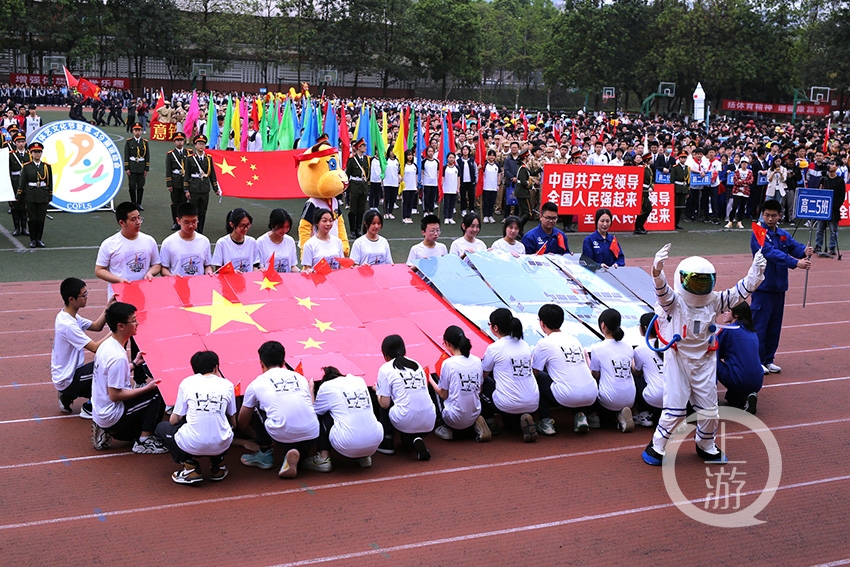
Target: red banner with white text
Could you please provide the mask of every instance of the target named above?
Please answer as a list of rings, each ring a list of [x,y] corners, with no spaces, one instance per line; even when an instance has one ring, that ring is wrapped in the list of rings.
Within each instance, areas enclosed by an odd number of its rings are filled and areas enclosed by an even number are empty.
[[[30,74],[10,73],[10,84],[15,85],[46,86],[51,86],[51,80],[49,75],[45,74]],[[130,82],[128,78],[116,78],[112,77],[102,78],[89,78],[85,78],[93,84],[98,86],[102,89],[115,88],[124,90],[129,88]],[[65,86],[67,83],[64,75],[61,71],[54,74],[52,78],[52,84],[56,86]]]
[[[778,114],[794,114],[794,104],[782,104],[722,99],[722,109],[732,111],[755,112]],[[829,104],[797,103],[796,113],[802,115],[825,116],[830,113],[830,108]]]

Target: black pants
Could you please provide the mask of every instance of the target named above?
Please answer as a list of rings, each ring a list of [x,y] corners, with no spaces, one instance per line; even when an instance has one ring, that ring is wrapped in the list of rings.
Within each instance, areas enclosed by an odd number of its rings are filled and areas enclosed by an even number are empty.
[[[733,196],[733,201],[732,208],[729,215],[729,222],[741,222],[744,216],[747,204],[748,198],[743,196]]]
[[[154,389],[139,395],[129,400],[124,401],[124,412],[118,422],[106,430],[116,439],[128,441],[137,439],[142,431],[154,432],[164,413],[165,406],[158,390]]]
[[[437,202],[438,194],[438,186],[423,186],[423,207],[425,213],[434,213],[435,207]]]
[[[553,382],[552,378],[545,372],[539,372],[537,375],[537,380],[540,396],[538,408],[538,417],[542,419],[551,417],[551,408],[562,408],[567,407],[562,405],[557,401],[552,393],[551,389]],[[582,407],[578,408],[568,408],[575,412],[584,412],[588,411],[589,407]]]
[[[172,176],[172,187],[170,192],[171,214],[171,219],[172,223],[176,222],[177,212],[177,207],[187,201],[182,177],[178,176]]]
[[[368,186],[363,182],[357,181],[350,185],[350,201],[349,226],[350,232],[357,236],[361,234],[360,230],[363,218],[367,208],[367,199],[369,191]]]
[[[284,453],[292,449],[298,450],[302,457],[317,443],[318,438],[295,442],[283,442],[273,439],[269,434],[264,424],[265,418],[265,413],[257,408],[255,408],[252,417],[252,427],[254,431],[256,440],[261,449],[265,450],[271,447],[272,443]],[[321,436],[321,427],[320,429],[320,438]]]
[[[141,205],[144,192],[145,178],[145,173],[130,173],[128,177],[130,200],[137,205]]]
[[[190,193],[190,197],[189,202],[195,204],[198,209],[198,223],[197,232],[203,234],[206,214],[209,202],[209,192],[205,193]]]
[[[469,212],[473,211],[475,207],[475,196],[476,184],[472,182],[461,182],[459,190],[460,206],[461,210]]]
[[[407,219],[411,218],[412,214],[412,210],[415,208],[417,200],[417,192],[414,190],[406,190],[402,192],[402,217]]]
[[[502,423],[506,430],[517,432],[521,432],[521,427],[520,422],[522,414],[512,414],[504,411],[498,408],[493,401],[493,395],[496,385],[495,381],[491,375],[484,379],[482,386],[481,394],[482,410],[481,414],[486,418],[492,418],[497,412],[502,418]]]
[[[65,389],[60,391],[60,401],[66,406],[70,406],[73,401],[79,398],[84,398],[88,400],[91,396],[93,369],[93,361],[81,366],[75,370],[71,383]]]
[[[14,226],[17,229],[28,229],[27,222],[28,217],[26,207],[26,202],[22,200],[9,201],[9,205],[11,209],[11,214]],[[17,190],[17,186],[12,188]]]
[[[155,434],[161,441],[164,446],[168,449],[171,456],[175,463],[188,463],[198,465],[197,458],[201,456],[209,456],[213,466],[219,465],[223,462],[226,452],[219,455],[192,455],[182,450],[177,444],[175,438],[176,433],[186,422],[185,417],[176,426],[167,421],[160,422],[156,427]]]
[[[370,182],[369,191],[368,203],[370,208],[378,209],[380,204],[381,197],[383,192],[381,183]]]
[[[26,202],[26,214],[28,218],[28,228],[31,240],[42,240],[43,236],[45,222],[47,214],[47,210],[49,203],[40,203]]]
[[[384,431],[384,439],[394,440],[396,430],[391,421],[389,414],[389,408],[385,409],[379,406],[379,420],[383,427]],[[417,437],[424,438],[431,432],[411,433],[399,432],[402,446],[408,449],[413,449],[413,442]]]
[[[491,217],[494,215],[495,206],[497,195],[497,191],[484,191],[482,195],[483,215],[484,218]]]
[[[384,186],[384,214],[391,214],[395,208],[395,205],[398,193],[398,187]]]
[[[444,221],[448,219],[453,218],[455,211],[455,207],[457,199],[457,194],[443,194],[443,213]]]

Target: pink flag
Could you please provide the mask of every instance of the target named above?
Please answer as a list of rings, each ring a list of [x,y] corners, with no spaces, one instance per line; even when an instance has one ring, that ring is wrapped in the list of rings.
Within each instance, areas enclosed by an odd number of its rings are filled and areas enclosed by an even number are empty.
[[[240,116],[242,116],[244,120],[241,130],[240,151],[247,151],[249,125],[248,124],[247,119],[249,115],[248,98],[250,97],[243,97],[241,103]]]
[[[199,117],[200,112],[197,94],[197,92],[193,90],[193,94],[184,122],[184,133],[190,140],[194,134],[195,125]]]

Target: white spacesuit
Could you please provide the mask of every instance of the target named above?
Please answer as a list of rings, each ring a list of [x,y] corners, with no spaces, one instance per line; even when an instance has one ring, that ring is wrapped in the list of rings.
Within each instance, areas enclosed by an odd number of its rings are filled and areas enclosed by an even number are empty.
[[[715,444],[718,414],[717,403],[715,339],[715,320],[717,315],[744,301],[763,281],[766,261],[759,250],[756,254],[747,275],[731,288],[722,292],[714,291],[716,273],[712,264],[704,258],[695,256],[684,259],[677,267],[674,277],[675,292],[668,284],[663,269],[670,247],[668,243],[656,254],[652,272],[655,283],[657,299],[655,310],[658,316],[659,336],[668,343],[676,335],[682,337],[665,353],[663,410],[652,441],[642,455],[646,464],[661,465],[667,441],[680,422],[686,417],[688,401],[697,412],[696,444],[698,454],[708,462],[722,462],[725,458]]]

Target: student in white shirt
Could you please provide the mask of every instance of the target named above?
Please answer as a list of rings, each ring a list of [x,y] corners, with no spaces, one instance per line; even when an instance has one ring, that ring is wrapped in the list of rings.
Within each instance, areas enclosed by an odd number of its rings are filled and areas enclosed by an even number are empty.
[[[402,191],[402,222],[405,224],[412,224],[412,212],[416,207],[416,203],[418,192],[418,170],[415,161],[415,154],[414,150],[407,150],[404,156],[405,160],[403,182],[404,180],[404,187]]]
[[[460,147],[460,159],[456,162],[459,170],[459,187],[461,215],[464,216],[475,209],[476,190],[478,170],[478,166],[475,162],[471,147],[467,145]]]
[[[428,390],[428,381],[423,368],[415,361],[406,357],[406,349],[403,339],[398,335],[389,335],[382,340],[381,350],[386,362],[379,369],[375,390],[380,408],[379,413],[384,432],[384,438],[377,450],[385,454],[395,454],[395,431],[399,431],[403,447],[414,450],[419,461],[428,461],[431,455],[424,442],[423,438],[435,428],[436,412]]]
[[[633,416],[634,424],[646,427],[654,427],[660,417],[663,406],[664,383],[663,362],[659,354],[649,348],[644,338],[634,349],[634,362],[633,373],[636,385],[636,394],[635,409],[641,410]],[[641,335],[655,341],[657,349],[658,340],[654,328],[648,327],[654,314],[646,313],[641,316],[640,323],[640,331]]]
[[[172,413],[168,421],[157,424],[156,434],[168,449],[174,461],[184,467],[171,475],[173,481],[179,484],[193,484],[203,481],[203,476],[198,458],[204,456],[210,457],[210,481],[221,481],[227,476],[228,470],[224,464],[224,457],[234,437],[236,404],[233,384],[219,375],[219,359],[216,353],[209,351],[200,351],[193,355],[190,362],[194,374],[181,381]]]
[[[392,220],[396,217],[392,214],[395,207],[396,201],[399,191],[401,166],[391,147],[387,152],[387,162],[385,174],[383,181],[384,211],[384,218]]]
[[[370,173],[370,187],[368,199],[369,207],[373,209],[378,210],[380,206],[380,202],[382,197],[382,192],[383,180],[380,161],[376,155],[375,158],[371,160]]]
[[[356,240],[351,248],[350,257],[356,265],[370,265],[393,264],[389,242],[379,234],[384,222],[379,212],[370,209],[364,214],[363,225],[363,235]]]
[[[503,224],[503,238],[496,241],[492,245],[491,250],[499,250],[507,252],[517,257],[526,253],[524,244],[518,238],[520,233],[521,219],[513,214],[504,219]]]
[[[107,298],[112,298],[114,294],[112,283],[127,283],[144,279],[152,279],[154,275],[150,270],[159,255],[156,241],[150,236],[141,232],[141,226],[144,220],[141,215],[137,204],[125,202],[117,205],[115,214],[120,228],[119,232],[103,241],[98,252],[95,268],[95,276],[107,282]]]
[[[220,238],[216,243],[212,261],[215,271],[230,262],[237,273],[252,272],[259,264],[258,250],[256,240],[247,234],[253,223],[253,218],[245,209],[237,208],[229,212],[227,216],[227,226],[228,234]]]
[[[536,441],[538,434],[531,414],[538,410],[539,398],[539,389],[532,372],[531,349],[523,339],[522,323],[506,308],[498,308],[489,315],[490,329],[496,341],[487,347],[482,363],[484,374],[484,383],[482,387],[482,397],[483,411],[492,432],[496,423],[491,420],[495,411],[499,413],[506,429],[521,430],[524,442],[529,443]]]
[[[461,227],[463,236],[453,241],[450,248],[449,253],[459,256],[461,259],[465,259],[467,254],[486,251],[487,248],[485,243],[476,237],[480,231],[480,220],[476,212],[469,212],[463,217]]]
[[[617,429],[625,433],[634,430],[634,425],[631,409],[635,399],[636,389],[632,374],[634,352],[631,346],[622,342],[624,332],[621,327],[621,315],[616,309],[607,309],[600,314],[598,320],[599,328],[605,338],[602,342],[594,345],[590,352],[590,367],[593,375],[599,382],[599,391],[597,405],[603,413],[611,415],[616,414]]]
[[[296,244],[293,238],[288,234],[292,226],[292,218],[286,210],[281,208],[275,208],[270,213],[268,226],[270,230],[257,239],[258,256],[262,270],[267,270],[270,258],[274,253],[274,270],[279,273],[298,272]]]
[[[207,237],[197,232],[198,220],[198,210],[196,204],[189,202],[183,202],[177,208],[177,215],[176,220],[179,230],[164,240],[153,270],[155,273],[159,265],[159,273],[163,276],[192,276],[208,274],[212,274],[210,243]]]
[[[481,414],[480,392],[483,379],[483,372],[481,359],[471,353],[471,343],[460,327],[452,325],[446,328],[443,337],[443,346],[452,356],[442,362],[438,383],[429,375],[429,382],[437,395],[437,408],[443,423],[435,429],[435,435],[445,440],[454,439],[454,433],[472,429],[478,442],[490,441],[491,433],[485,419]]]
[[[495,150],[489,150],[487,154],[487,161],[483,168],[483,177],[482,210],[484,223],[495,223],[493,216],[499,187],[502,179],[502,168],[496,161],[496,154]]]
[[[435,148],[429,146],[426,150],[426,159],[422,161],[422,175],[421,180],[423,192],[423,207],[426,214],[434,214],[438,196],[438,180],[440,173],[440,166],[439,161],[434,158]]]
[[[418,260],[426,258],[445,256],[448,252],[444,244],[437,242],[441,232],[439,217],[433,214],[425,214],[420,222],[420,225],[423,236],[423,242],[417,244],[411,247],[407,260],[407,264],[414,266]]]
[[[240,457],[242,464],[263,469],[273,468],[272,443],[286,455],[278,474],[279,478],[294,478],[297,474],[297,468],[302,455],[306,455],[319,436],[319,425],[312,403],[312,392],[303,376],[285,367],[285,350],[282,344],[276,341],[267,341],[261,345],[258,351],[262,374],[249,384],[245,391],[244,400],[237,419],[240,430],[253,429],[260,451]],[[305,458],[305,468],[312,470],[324,470],[307,466]]]
[[[443,183],[442,187],[443,191],[443,218],[445,224],[455,224],[453,217],[459,188],[458,169],[456,162],[456,155],[450,152],[447,157],[447,163],[443,168]]]
[[[588,366],[584,349],[575,337],[560,330],[564,320],[564,310],[556,304],[544,304],[538,311],[539,325],[546,336],[537,342],[533,350],[532,367],[540,389],[540,398],[538,430],[542,434],[555,435],[554,422],[551,417],[550,407],[562,407],[574,409],[574,431],[578,433],[587,433],[589,427],[585,412],[595,403],[598,393],[597,385]]]
[[[333,215],[328,209],[317,209],[315,214],[313,223],[316,228],[316,232],[304,245],[302,252],[302,271],[310,272],[324,259],[332,269],[339,269],[339,263],[338,258],[344,257],[342,241],[335,235],[330,232],[334,222]]]

